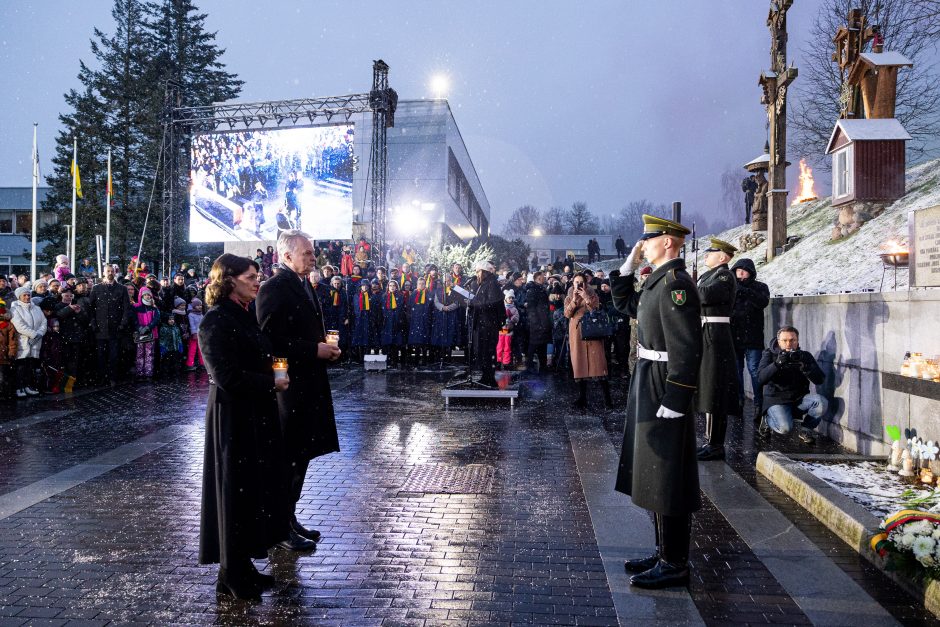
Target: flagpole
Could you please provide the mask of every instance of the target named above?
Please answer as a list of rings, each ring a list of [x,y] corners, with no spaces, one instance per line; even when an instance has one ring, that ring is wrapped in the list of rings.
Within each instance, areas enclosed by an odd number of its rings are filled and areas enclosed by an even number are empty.
[[[106,221],[105,244],[105,263],[110,265],[110,237],[111,215],[112,176],[111,169],[111,150],[109,147],[108,156],[107,191],[106,206]]]
[[[73,180],[72,191],[72,214],[71,218],[70,249],[71,274],[76,274],[75,246],[76,234],[77,196],[76,198],[77,188],[76,174],[77,172],[77,138],[73,137],[73,167],[72,176]]]
[[[37,252],[37,198],[38,178],[39,174],[38,167],[38,155],[37,132],[38,124],[34,122],[33,155],[32,200],[32,222],[31,255],[30,280],[35,283],[37,277],[37,264],[36,260]]]

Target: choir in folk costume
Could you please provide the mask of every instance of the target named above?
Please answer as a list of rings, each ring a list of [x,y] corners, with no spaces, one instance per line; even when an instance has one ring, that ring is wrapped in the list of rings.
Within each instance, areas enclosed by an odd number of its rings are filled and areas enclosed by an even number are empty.
[[[411,294],[408,301],[409,305],[409,324],[408,345],[413,348],[415,361],[422,361],[426,358],[427,348],[430,342],[431,322],[431,312],[433,296],[426,288],[426,282],[424,278],[419,278],[415,289]]]
[[[372,314],[372,297],[369,283],[362,281],[360,285],[360,291],[353,299],[352,313],[354,322],[351,343],[358,359],[375,344],[372,334],[373,329]]]
[[[446,276],[441,287],[434,292],[434,308],[432,312],[431,337],[431,344],[435,353],[434,359],[439,359],[449,355],[450,350],[459,344],[459,330],[463,322],[458,316],[461,297],[453,290],[451,276]]]
[[[406,343],[407,324],[405,314],[406,304],[395,280],[390,280],[382,302],[383,320],[383,326],[381,336],[381,344],[383,352],[387,355],[391,364],[397,364],[399,359],[399,352]]]
[[[370,294],[372,306],[370,312],[370,350],[379,351],[381,344],[381,336],[383,329],[383,325],[384,313],[382,303],[383,296],[384,296],[381,284],[378,279],[373,279],[370,284],[371,290]]]
[[[343,286],[343,282],[341,276],[334,276],[330,278],[329,289],[325,291],[325,297],[321,301],[326,329],[338,331],[340,335],[339,348],[344,351],[349,347],[351,328],[349,298]]]

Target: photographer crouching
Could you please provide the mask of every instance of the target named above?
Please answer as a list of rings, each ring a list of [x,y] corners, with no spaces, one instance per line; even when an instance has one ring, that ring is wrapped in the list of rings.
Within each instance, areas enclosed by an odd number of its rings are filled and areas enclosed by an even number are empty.
[[[758,370],[758,380],[763,389],[762,419],[759,432],[763,436],[769,436],[771,430],[779,434],[789,433],[793,428],[795,419],[802,418],[802,423],[799,436],[804,443],[813,441],[812,431],[817,427],[828,408],[828,400],[821,395],[809,392],[809,382],[818,386],[823,383],[825,376],[812,354],[799,348],[799,331],[791,326],[783,326],[778,330],[775,341],[770,348],[764,350]]]

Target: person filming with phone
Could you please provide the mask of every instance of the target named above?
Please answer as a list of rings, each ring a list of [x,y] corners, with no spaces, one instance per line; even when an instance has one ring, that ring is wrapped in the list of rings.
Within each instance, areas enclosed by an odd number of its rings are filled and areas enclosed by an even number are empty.
[[[758,370],[758,380],[763,389],[762,420],[760,428],[760,435],[769,436],[771,430],[779,434],[785,434],[791,431],[797,418],[802,419],[799,437],[805,442],[811,442],[813,438],[812,432],[817,427],[828,408],[828,399],[817,393],[810,393],[809,382],[819,386],[824,382],[825,376],[812,354],[799,347],[799,331],[793,326],[783,326],[778,330],[775,341],[768,349],[764,350]]]

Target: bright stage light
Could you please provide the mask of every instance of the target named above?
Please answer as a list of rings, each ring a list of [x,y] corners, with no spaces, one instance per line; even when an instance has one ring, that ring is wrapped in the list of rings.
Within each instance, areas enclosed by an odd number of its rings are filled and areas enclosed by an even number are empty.
[[[435,75],[431,80],[431,88],[437,99],[441,99],[445,98],[449,87],[449,78],[445,75]]]

